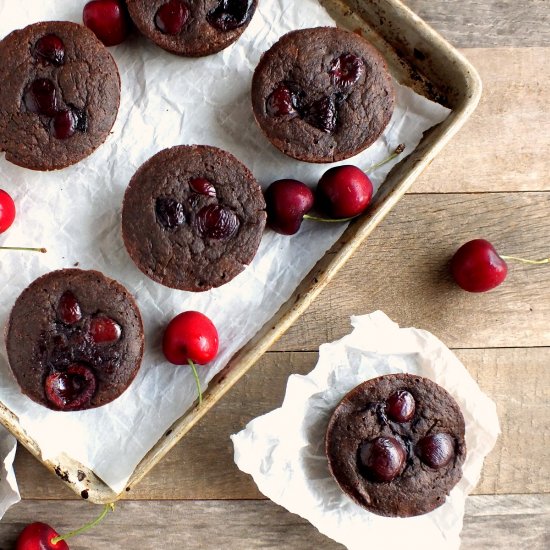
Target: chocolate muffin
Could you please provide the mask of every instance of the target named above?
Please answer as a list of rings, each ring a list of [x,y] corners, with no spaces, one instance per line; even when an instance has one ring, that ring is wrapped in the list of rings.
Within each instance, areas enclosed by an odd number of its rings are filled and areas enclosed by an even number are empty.
[[[357,34],[330,27],[322,27],[295,31],[286,34],[263,55],[254,73],[252,84],[252,106],[257,123],[275,147],[293,158],[309,162],[325,163],[343,160],[359,153],[373,143],[381,134],[390,120],[394,105],[394,89],[386,64],[380,53],[368,42]]]
[[[7,160],[22,167],[38,170],[60,169],[78,162],[88,156],[104,142],[116,119],[120,96],[120,80],[116,64],[108,51],[90,30],[83,26],[68,22],[44,22],[30,25],[21,30],[14,31],[0,42],[0,80],[2,84],[0,118],[0,150],[5,151]]]
[[[232,155],[216,147],[198,146],[176,146],[159,152],[141,166],[131,180],[125,194],[122,209],[122,233],[126,248],[139,269],[153,280],[169,287],[191,291],[202,291],[225,284],[242,271],[253,259],[260,243],[266,220],[265,204],[261,189],[250,171]]]
[[[64,269],[51,272],[37,279],[18,297],[10,315],[6,341],[9,363],[22,392],[36,402],[54,410],[69,411],[88,409],[104,405],[114,400],[124,392],[137,374],[141,363],[144,342],[142,321],[138,307],[133,298],[122,285],[99,272],[76,269]]]
[[[330,420],[326,434],[326,452],[331,473],[343,491],[359,504],[374,513],[385,516],[410,517],[430,512],[444,503],[446,496],[461,478],[466,452],[464,437],[465,427],[463,416],[455,400],[440,386],[426,378],[405,374],[393,374],[379,377],[366,381],[349,392],[337,406]]]
[[[145,36],[162,48],[172,53],[184,56],[195,57],[205,56],[219,52],[237,40],[247,27],[256,9],[258,0],[126,0],[130,15],[136,26]]]

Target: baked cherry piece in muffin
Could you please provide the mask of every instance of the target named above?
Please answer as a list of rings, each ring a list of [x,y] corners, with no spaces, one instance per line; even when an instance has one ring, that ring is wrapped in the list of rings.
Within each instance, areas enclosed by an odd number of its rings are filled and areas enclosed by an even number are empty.
[[[81,25],[68,22],[45,22],[33,24],[13,32],[0,41],[0,72],[2,108],[0,112],[0,150],[5,151],[7,160],[20,166],[36,170],[49,170],[60,169],[78,162],[92,153],[105,141],[116,119],[120,97],[120,81],[117,67],[109,52],[90,30]]]
[[[266,220],[265,203],[261,189],[250,171],[231,154],[215,147],[198,146],[176,146],[159,152],[141,166],[132,178],[125,193],[122,210],[122,235],[129,254],[139,269],[154,281],[169,287],[191,291],[202,291],[225,284],[242,271],[253,259],[260,243]]]
[[[18,298],[10,314],[6,342],[10,367],[23,393],[35,401],[51,409],[65,411],[83,410],[101,406],[111,402],[124,392],[137,374],[141,363],[144,341],[142,320],[135,300],[122,285],[99,272],[74,269],[65,269],[51,272],[35,280]]]
[[[286,154],[299,160],[318,163],[339,161],[357,154],[373,143],[381,134],[390,120],[394,106],[394,88],[386,64],[380,53],[361,36],[331,26],[294,31],[285,35],[263,55],[254,73],[252,84],[252,106],[257,123],[273,145]]]
[[[197,57],[213,54],[225,49],[239,38],[251,21],[259,0],[126,0],[130,15],[136,26],[143,35],[162,48],[172,53],[184,56]]]
[[[326,432],[326,452],[331,473],[343,491],[359,504],[374,513],[385,516],[410,517],[430,512],[444,503],[446,497],[462,476],[462,466],[466,456],[464,419],[457,403],[442,387],[426,378],[405,374],[393,374],[379,377],[366,381],[349,392],[334,410]]]

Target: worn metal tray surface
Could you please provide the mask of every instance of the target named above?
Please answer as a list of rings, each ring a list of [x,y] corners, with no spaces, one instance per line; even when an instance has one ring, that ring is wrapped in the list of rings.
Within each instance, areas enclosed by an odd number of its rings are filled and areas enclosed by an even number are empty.
[[[384,54],[394,78],[419,93],[451,108],[452,112],[446,121],[427,132],[414,152],[394,168],[375,198],[366,215],[353,221],[339,240],[300,283],[293,295],[269,322],[258,331],[254,338],[235,354],[224,369],[210,382],[201,406],[193,408],[176,421],[173,425],[140,462],[128,483],[128,490],[143,478],[152,467],[192,428],[304,311],[354,252],[364,239],[369,235],[466,120],[476,107],[481,93],[481,82],[475,70],[462,55],[398,0],[320,0],[341,27],[362,33]],[[41,461],[79,495],[85,495],[91,502],[100,503],[112,502],[127,493],[116,494],[91,471],[68,456],[61,455],[57,461]],[[16,416],[0,403],[0,420],[34,456],[41,460],[40,448],[21,429]]]

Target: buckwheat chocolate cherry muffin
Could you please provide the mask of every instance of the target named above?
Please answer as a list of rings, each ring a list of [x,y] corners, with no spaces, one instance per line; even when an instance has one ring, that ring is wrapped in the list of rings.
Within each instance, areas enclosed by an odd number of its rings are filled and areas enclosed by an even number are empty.
[[[125,193],[122,210],[122,235],[129,254],[140,270],[155,281],[169,287],[191,291],[202,291],[225,284],[242,271],[253,259],[260,243],[266,220],[265,203],[261,189],[250,171],[231,154],[215,147],[197,145],[193,146],[176,146],[159,152],[141,166],[132,178]]]
[[[125,391],[140,369],[144,342],[142,321],[136,301],[121,284],[94,270],[63,269],[51,272],[37,279],[23,291],[16,301],[9,318],[6,343],[10,367],[23,393],[38,403],[55,410],[72,411],[98,407],[113,401]]]
[[[257,6],[258,0],[126,0],[130,16],[141,33],[163,49],[178,55],[194,57],[204,56],[216,53],[229,46],[239,38],[250,22]]]
[[[115,62],[105,47],[88,28],[74,23],[53,21],[33,24],[11,33],[0,42],[0,80],[2,84],[0,118],[0,151],[5,151],[7,160],[22,167],[38,170],[60,169],[78,162],[88,156],[104,142],[115,121],[120,101],[120,78]]]
[[[256,121],[273,145],[286,154],[299,160],[321,163],[340,161],[357,154],[373,143],[381,134],[390,120],[394,105],[394,89],[386,64],[380,53],[368,42],[357,34],[330,27],[296,30],[285,35],[263,55],[254,73],[252,84],[252,104]]]
[[[426,378],[405,374],[393,374],[379,377],[366,381],[349,392],[337,406],[330,420],[326,434],[326,452],[331,473],[343,491],[359,504],[374,513],[385,516],[410,517],[430,512],[444,503],[446,497],[462,476],[462,465],[466,456],[464,419],[458,405],[445,389]]]

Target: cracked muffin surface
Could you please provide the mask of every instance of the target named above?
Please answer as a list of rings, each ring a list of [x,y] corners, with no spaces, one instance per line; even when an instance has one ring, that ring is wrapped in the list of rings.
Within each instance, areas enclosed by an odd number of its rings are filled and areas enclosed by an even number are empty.
[[[354,33],[331,27],[320,27],[289,32],[264,53],[254,73],[252,84],[252,103],[255,118],[261,129],[275,147],[291,157],[308,162],[334,162],[354,156],[373,143],[384,130],[392,115],[395,101],[393,84],[383,57],[368,41]]]
[[[116,64],[104,45],[84,26],[69,22],[52,21],[32,24],[20,30],[13,31],[0,42],[0,78],[2,83],[0,115],[0,150],[5,152],[7,161],[23,167],[36,170],[55,170],[77,163],[92,153],[105,141],[116,119],[120,100],[120,79]]]
[[[334,411],[328,425],[325,442],[329,469],[342,490],[360,505],[377,514],[387,516],[410,517],[430,512],[444,503],[446,497],[462,476],[462,466],[466,455],[464,418],[456,401],[445,389],[427,378],[406,374],[393,374],[370,379],[353,389],[343,398]]]
[[[160,151],[141,166],[132,178],[125,193],[122,210],[122,235],[128,253],[139,269],[153,280],[168,287],[191,291],[204,291],[227,283],[242,271],[254,258],[260,243],[266,220],[265,203],[261,189],[250,171],[230,153],[211,146],[196,145],[192,146],[177,146]]]

